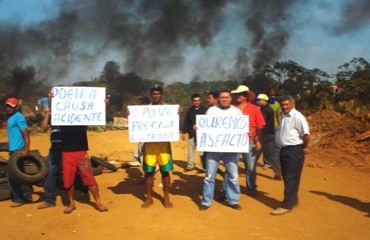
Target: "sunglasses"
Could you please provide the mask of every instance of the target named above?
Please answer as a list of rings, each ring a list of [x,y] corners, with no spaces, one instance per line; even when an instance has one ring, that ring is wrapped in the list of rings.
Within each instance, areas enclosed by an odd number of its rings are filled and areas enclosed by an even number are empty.
[[[6,104],[5,107],[8,108],[15,108],[15,106],[13,107],[10,105]]]

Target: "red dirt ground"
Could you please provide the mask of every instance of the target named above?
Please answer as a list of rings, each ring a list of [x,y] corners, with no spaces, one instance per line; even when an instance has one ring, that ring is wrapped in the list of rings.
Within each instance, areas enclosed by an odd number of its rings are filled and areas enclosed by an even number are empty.
[[[34,202],[18,208],[10,208],[10,200],[0,202],[0,225],[1,239],[169,239],[242,239],[246,238],[263,239],[369,239],[370,234],[369,139],[358,141],[359,137],[368,131],[368,125],[342,116],[332,111],[324,111],[307,117],[311,127],[312,142],[303,173],[300,191],[300,206],[284,216],[270,216],[271,210],[278,206],[283,196],[283,182],[270,179],[273,175],[272,170],[264,170],[259,166],[257,182],[260,193],[256,199],[245,195],[245,176],[241,173],[240,178],[242,193],[240,203],[243,209],[237,211],[215,201],[208,211],[202,212],[198,210],[202,187],[203,173],[194,172],[184,172],[186,161],[186,141],[172,142],[175,164],[175,169],[172,174],[171,197],[175,207],[171,209],[164,208],[161,203],[162,189],[158,186],[161,177],[157,176],[155,187],[155,204],[148,209],[141,209],[140,206],[144,199],[144,188],[141,168],[133,167],[112,172],[105,170],[103,174],[96,177],[99,184],[102,200],[110,210],[104,214],[95,210],[92,204],[76,201],[77,209],[70,215],[63,215],[65,199],[63,190],[57,200],[57,207],[37,211],[36,207],[42,200],[42,188],[35,187]],[[101,132],[89,132],[90,156],[107,157],[120,163],[133,160],[134,143],[128,143],[128,132],[124,130]],[[35,133],[31,137],[31,149],[37,149],[46,157],[49,145],[49,134]],[[0,142],[7,142],[6,133],[3,128],[0,132]],[[218,186],[222,180],[218,175]],[[245,167],[240,163],[241,172]]]

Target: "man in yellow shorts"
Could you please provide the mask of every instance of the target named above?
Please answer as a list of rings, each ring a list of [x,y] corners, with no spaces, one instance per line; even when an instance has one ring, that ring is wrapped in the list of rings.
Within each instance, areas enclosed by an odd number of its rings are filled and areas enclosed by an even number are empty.
[[[141,206],[142,208],[146,208],[150,207],[153,203],[153,197],[152,197],[154,182],[154,177],[156,170],[156,166],[159,165],[159,169],[161,173],[161,178],[163,187],[164,195],[163,203],[164,207],[168,208],[172,208],[173,204],[171,203],[169,198],[170,178],[170,173],[173,169],[173,161],[171,151],[171,147],[170,142],[145,142],[143,148],[144,156],[143,169],[145,173],[146,194],[146,198],[145,202]],[[162,105],[163,91],[160,86],[155,86],[150,89],[150,93],[152,100],[151,105]]]

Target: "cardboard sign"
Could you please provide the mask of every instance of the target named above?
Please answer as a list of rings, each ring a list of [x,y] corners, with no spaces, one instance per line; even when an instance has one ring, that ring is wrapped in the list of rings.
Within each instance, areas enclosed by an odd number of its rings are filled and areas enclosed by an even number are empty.
[[[128,120],[129,130],[129,136],[130,142],[160,142],[179,141],[179,117],[178,113],[179,105],[146,105],[144,106],[128,106],[129,112]]]
[[[70,125],[106,125],[106,106],[104,101],[106,96],[105,93],[105,88],[99,87],[53,87],[53,96],[51,103],[51,110],[52,114],[51,119],[51,124],[59,126]]]
[[[240,153],[249,152],[249,138],[248,134],[249,130],[249,116],[245,115],[223,116],[196,115],[196,124],[197,128],[196,133],[197,147],[198,151],[213,152],[233,152]]]

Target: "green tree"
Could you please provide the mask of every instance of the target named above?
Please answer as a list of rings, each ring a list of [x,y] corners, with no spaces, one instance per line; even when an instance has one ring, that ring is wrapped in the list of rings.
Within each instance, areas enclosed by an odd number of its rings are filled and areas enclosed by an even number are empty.
[[[338,88],[342,90],[338,95],[337,98],[338,101],[347,101],[353,99],[360,103],[360,104],[365,103],[369,104],[370,94],[370,63],[363,58],[353,58],[350,62],[346,63],[339,67],[340,71],[336,75],[337,79],[336,83]]]

